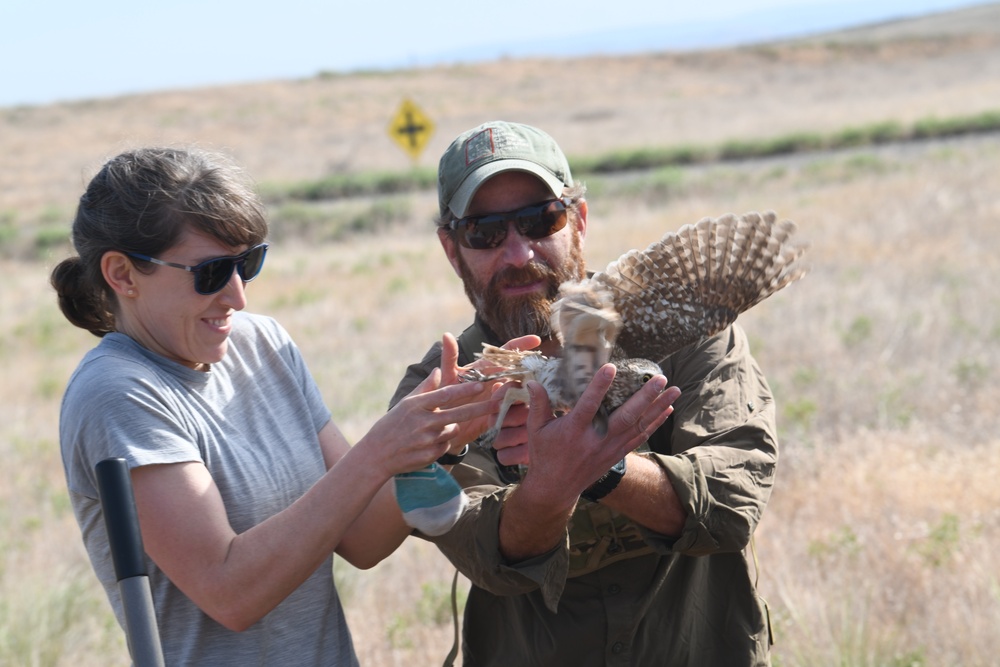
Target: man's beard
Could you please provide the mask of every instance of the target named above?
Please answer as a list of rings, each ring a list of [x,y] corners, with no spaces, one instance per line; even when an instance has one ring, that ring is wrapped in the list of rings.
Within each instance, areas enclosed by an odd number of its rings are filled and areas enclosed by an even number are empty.
[[[559,287],[564,281],[581,280],[586,276],[582,250],[582,236],[574,230],[569,254],[561,265],[552,267],[541,261],[532,261],[523,267],[507,267],[491,277],[486,284],[478,282],[469,269],[460,251],[457,256],[459,270],[468,298],[485,324],[504,342],[523,335],[534,334],[546,339],[552,335],[550,320],[551,305],[557,297]],[[545,291],[505,298],[501,289],[507,286],[528,284],[541,280],[547,285]]]

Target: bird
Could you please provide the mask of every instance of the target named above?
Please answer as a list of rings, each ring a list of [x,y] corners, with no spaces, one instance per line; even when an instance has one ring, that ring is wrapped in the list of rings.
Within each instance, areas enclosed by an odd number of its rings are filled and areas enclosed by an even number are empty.
[[[790,220],[779,220],[774,211],[750,212],[740,215],[729,213],[715,218],[707,217],[667,233],[643,250],[631,249],[585,280],[563,282],[551,310],[552,329],[560,344],[560,353],[551,357],[534,350],[507,350],[487,343],[478,357],[487,360],[490,374],[471,368],[460,376],[467,381],[518,380],[523,386],[507,391],[495,423],[479,440],[487,449],[498,434],[509,407],[516,402],[527,402],[526,380],[535,380],[544,387],[556,411],[571,410],[600,367],[610,360],[619,369],[594,421],[595,429],[604,434],[610,414],[654,375],[662,373],[658,362],[684,347],[724,330],[743,312],[806,275],[809,269],[800,261],[809,246],[790,240],[798,227]]]

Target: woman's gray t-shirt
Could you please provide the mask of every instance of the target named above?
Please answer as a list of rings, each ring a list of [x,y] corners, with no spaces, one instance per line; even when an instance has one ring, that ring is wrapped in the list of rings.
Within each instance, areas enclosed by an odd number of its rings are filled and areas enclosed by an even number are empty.
[[[125,335],[112,332],[84,357],[71,378],[63,400],[60,422],[60,442],[70,497],[90,559],[123,628],[124,618],[96,484],[95,464],[107,458],[123,457],[130,467],[195,461],[204,463],[220,491],[232,528],[239,534],[288,507],[324,474],[325,466],[317,434],[331,416],[294,343],[281,326],[266,317],[237,312],[226,356],[206,372],[196,371],[147,350]],[[296,591],[256,624],[240,633],[230,631],[207,616],[147,558],[147,565],[166,663],[174,665],[358,665],[333,578],[332,555]]]

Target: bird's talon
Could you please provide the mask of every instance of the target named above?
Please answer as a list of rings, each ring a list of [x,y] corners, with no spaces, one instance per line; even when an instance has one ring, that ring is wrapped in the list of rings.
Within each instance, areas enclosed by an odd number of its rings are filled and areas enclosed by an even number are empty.
[[[495,426],[489,429],[478,438],[476,442],[482,449],[484,451],[488,452],[493,449],[493,443],[498,435],[500,429]]]
[[[485,380],[488,378],[484,374],[477,369],[471,369],[463,373],[458,376],[459,381],[464,382],[480,382]]]

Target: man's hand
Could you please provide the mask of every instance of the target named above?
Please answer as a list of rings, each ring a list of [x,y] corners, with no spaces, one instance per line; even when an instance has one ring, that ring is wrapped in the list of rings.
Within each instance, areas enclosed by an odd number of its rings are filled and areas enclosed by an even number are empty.
[[[573,409],[563,417],[553,417],[551,404],[543,387],[535,382],[528,383],[530,406],[526,423],[527,443],[524,447],[530,464],[522,482],[507,494],[500,523],[500,548],[505,557],[512,563],[548,552],[564,538],[566,527],[581,493],[618,461],[645,442],[672,412],[672,404],[680,395],[680,389],[667,386],[666,377],[654,376],[634,395],[611,415],[606,435],[599,435],[592,425],[594,416],[615,375],[615,367],[608,363],[599,370]]]
[[[597,373],[574,408],[563,417],[553,418],[551,405],[544,389],[536,383],[528,383],[531,401],[526,427],[528,435],[527,449],[529,467],[523,484],[539,484],[553,494],[552,501],[574,504],[582,492],[624,456],[644,443],[672,412],[672,404],[681,393],[677,387],[667,388],[667,379],[661,375],[655,376],[643,385],[641,389],[610,416],[607,433],[602,437],[593,427],[593,419],[615,375],[616,369],[612,364],[606,364]]]

